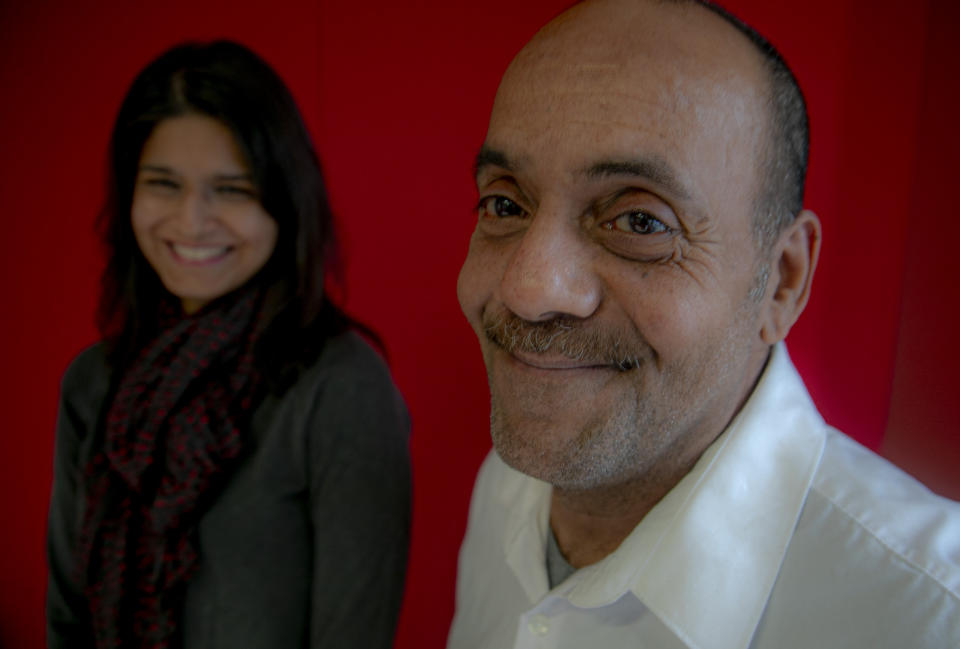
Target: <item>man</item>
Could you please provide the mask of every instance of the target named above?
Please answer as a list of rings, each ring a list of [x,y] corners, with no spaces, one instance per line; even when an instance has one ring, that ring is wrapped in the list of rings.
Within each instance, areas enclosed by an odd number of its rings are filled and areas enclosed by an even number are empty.
[[[457,287],[461,305],[480,341],[491,390],[491,428],[495,449],[480,471],[460,560],[456,615],[449,639],[449,649],[523,647],[783,648],[960,646],[960,510],[822,423],[781,342],[807,302],[820,244],[819,219],[801,207],[807,148],[806,114],[799,88],[778,54],[760,37],[722,11],[698,1],[598,0],[577,5],[544,28],[511,63],[497,94],[486,140],[476,162],[480,217]]]

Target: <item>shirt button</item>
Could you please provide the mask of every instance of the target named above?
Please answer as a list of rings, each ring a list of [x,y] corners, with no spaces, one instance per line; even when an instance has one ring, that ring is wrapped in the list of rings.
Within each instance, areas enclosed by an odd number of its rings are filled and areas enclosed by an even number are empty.
[[[531,618],[528,624],[528,628],[532,634],[542,636],[548,633],[549,629],[549,620],[546,616],[537,614]]]

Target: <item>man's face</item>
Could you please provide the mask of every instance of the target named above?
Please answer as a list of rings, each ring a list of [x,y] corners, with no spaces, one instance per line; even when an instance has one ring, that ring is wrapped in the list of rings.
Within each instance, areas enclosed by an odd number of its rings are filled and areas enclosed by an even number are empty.
[[[762,70],[747,42],[702,8],[636,7],[643,30],[617,38],[632,18],[617,21],[587,12],[529,45],[508,70],[497,96],[484,148],[478,158],[478,222],[458,283],[458,298],[479,338],[489,377],[493,443],[503,459],[519,470],[564,488],[581,489],[609,486],[691,464],[727,424],[750,391],[767,355],[757,320],[761,304],[749,296],[757,275],[758,261],[751,230],[758,171],[756,163],[764,127]]]

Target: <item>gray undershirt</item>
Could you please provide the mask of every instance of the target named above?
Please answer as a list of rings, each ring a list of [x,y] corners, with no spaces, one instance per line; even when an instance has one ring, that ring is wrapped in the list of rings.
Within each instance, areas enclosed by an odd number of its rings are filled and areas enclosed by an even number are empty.
[[[560,550],[552,529],[550,527],[548,535],[546,551],[546,565],[548,577],[549,588],[552,589],[567,579],[567,578],[577,570],[568,563]]]

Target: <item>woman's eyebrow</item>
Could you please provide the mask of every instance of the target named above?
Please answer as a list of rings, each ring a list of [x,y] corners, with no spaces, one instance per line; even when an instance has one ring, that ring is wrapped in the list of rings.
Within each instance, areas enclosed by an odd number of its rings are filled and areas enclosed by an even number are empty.
[[[174,174],[173,170],[169,167],[161,165],[153,164],[144,164],[139,166],[139,172],[147,171],[151,172],[169,174]]]
[[[229,173],[215,174],[214,178],[219,181],[238,181],[253,182],[253,177],[251,173],[242,172],[244,173]]]

